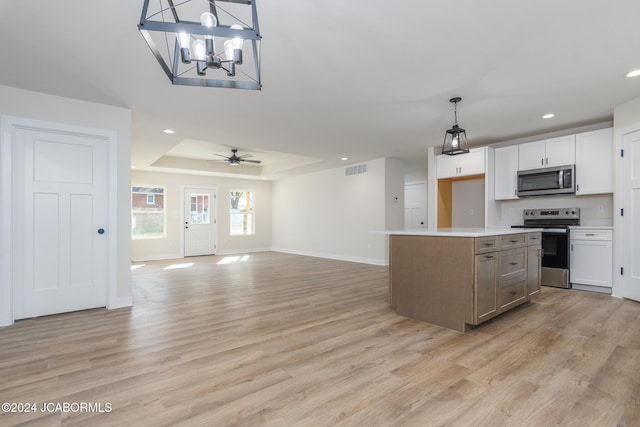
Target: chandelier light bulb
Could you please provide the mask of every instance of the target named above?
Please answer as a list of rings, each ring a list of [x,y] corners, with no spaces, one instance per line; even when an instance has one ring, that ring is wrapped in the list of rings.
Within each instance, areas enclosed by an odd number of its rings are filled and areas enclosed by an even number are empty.
[[[459,136],[457,135],[454,137],[453,138],[451,144],[454,149],[457,149],[459,146]]]
[[[203,12],[200,18],[201,25],[209,28],[217,26],[217,20],[214,14],[209,12]]]
[[[208,28],[212,28],[217,26],[217,20],[214,14],[207,12],[203,12],[200,18],[201,25]],[[215,40],[214,36],[210,35],[204,35],[205,41],[206,53],[209,55],[215,55]]]
[[[236,37],[231,40],[231,44],[233,51],[233,56],[226,55],[228,60],[233,60],[237,64],[242,64],[242,51],[244,39]],[[235,25],[231,25],[230,29],[239,30],[243,30],[243,27],[237,24],[233,24]],[[226,53],[226,47],[225,50]]]
[[[177,41],[180,47],[181,59],[183,63],[191,63],[191,57],[189,49],[190,41],[190,35],[184,32],[177,33]]]
[[[193,43],[193,55],[194,59],[200,61],[204,61],[206,57],[206,53],[205,44],[204,40],[200,39],[196,39]]]

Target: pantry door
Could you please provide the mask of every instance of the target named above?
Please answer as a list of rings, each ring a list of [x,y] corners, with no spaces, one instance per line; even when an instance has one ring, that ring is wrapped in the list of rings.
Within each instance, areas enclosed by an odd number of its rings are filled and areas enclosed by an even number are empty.
[[[211,255],[215,254],[216,248],[216,231],[217,223],[215,215],[216,190],[212,188],[185,188],[184,193],[184,256],[190,256]]]
[[[622,281],[622,297],[640,301],[640,130],[623,136],[622,147],[624,151],[624,155],[621,160],[622,168],[622,204],[624,211],[622,218],[622,259],[623,273],[621,277]]]
[[[13,248],[14,318],[19,319],[106,306],[108,275],[108,138],[37,128],[16,126],[13,131],[14,141],[12,145],[13,185]]]

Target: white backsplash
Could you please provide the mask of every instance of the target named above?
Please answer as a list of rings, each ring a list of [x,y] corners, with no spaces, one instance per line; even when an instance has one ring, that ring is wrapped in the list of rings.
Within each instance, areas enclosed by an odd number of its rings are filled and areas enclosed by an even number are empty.
[[[575,207],[580,208],[581,218],[581,225],[590,226],[611,226],[613,223],[613,196],[609,194],[607,195],[579,196],[545,196],[521,198],[517,200],[501,201],[496,201],[497,212],[499,216],[495,224],[489,225],[504,226],[518,225],[523,223],[523,211],[526,209],[549,209]]]

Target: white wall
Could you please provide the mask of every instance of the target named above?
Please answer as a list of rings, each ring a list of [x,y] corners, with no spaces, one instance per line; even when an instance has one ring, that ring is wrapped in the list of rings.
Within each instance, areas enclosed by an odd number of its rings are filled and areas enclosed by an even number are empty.
[[[452,182],[452,227],[462,227],[485,228],[485,178],[473,179]]]
[[[110,262],[110,275],[117,285],[116,293],[117,303],[112,307],[129,305],[131,301],[130,268],[130,204],[129,200],[131,129],[131,111],[127,109],[38,93],[0,85],[0,114],[4,115],[75,126],[112,131],[116,131],[117,147],[110,147],[116,166],[115,176],[110,176],[110,205],[117,218],[112,218],[116,227],[109,232],[115,236],[115,245],[112,252],[117,254]],[[0,186],[3,195],[0,199],[0,255],[0,266],[10,255],[10,245],[3,231],[10,227],[10,195],[5,195],[7,182],[2,182]],[[9,168],[11,159],[1,159],[0,164],[0,180],[3,175],[1,168]],[[0,279],[0,285],[6,285],[7,278],[4,271]]]
[[[402,229],[404,217],[403,172],[400,161],[389,159],[377,159],[367,162],[367,173],[345,176],[345,167],[337,168],[275,181],[273,185],[273,249],[279,251],[383,265],[387,263],[387,237],[373,232],[388,229]]]
[[[131,240],[132,259],[136,261],[159,259],[179,258],[183,256],[183,223],[184,219],[183,208],[183,188],[188,187],[208,187],[217,189],[217,254],[224,254],[266,250],[271,248],[272,199],[271,190],[272,185],[270,181],[225,178],[196,175],[138,171],[132,170],[132,186],[164,186],[166,190],[165,199],[166,237],[158,239]],[[229,220],[230,201],[228,193],[233,190],[242,190],[255,192],[255,236],[231,236]]]

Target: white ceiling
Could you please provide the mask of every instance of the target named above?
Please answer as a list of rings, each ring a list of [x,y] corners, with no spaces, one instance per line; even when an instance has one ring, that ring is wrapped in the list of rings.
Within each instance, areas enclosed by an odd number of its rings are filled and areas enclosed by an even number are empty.
[[[374,0],[256,0],[262,38],[262,91],[172,86],[137,29],[143,0],[88,1],[84,0],[46,1],[0,1],[0,84],[128,108],[133,111],[132,164],[139,170],[159,170],[272,178],[327,167],[356,162],[383,157],[401,158],[414,168],[426,164],[426,146],[441,145],[445,130],[453,123],[451,96],[464,97],[458,108],[459,122],[474,146],[612,120],[613,107],[640,95],[640,78],[625,79],[626,72],[640,67],[640,2],[636,0],[548,0],[526,1],[500,0],[405,0],[393,2]],[[214,161],[212,153],[227,154],[232,147],[263,161],[260,167],[244,163],[236,168]],[[557,114],[553,120],[540,119],[547,111]],[[166,127],[177,130],[172,136],[162,132]]]

